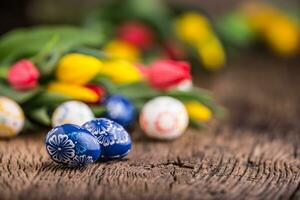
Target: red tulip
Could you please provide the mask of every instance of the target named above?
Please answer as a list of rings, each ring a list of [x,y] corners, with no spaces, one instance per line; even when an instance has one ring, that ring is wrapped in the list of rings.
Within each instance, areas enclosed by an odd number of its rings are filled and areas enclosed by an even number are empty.
[[[12,87],[18,90],[22,90],[31,89],[36,87],[38,83],[38,79],[40,75],[39,71],[38,70],[34,64],[29,60],[27,60],[23,59],[12,65],[8,72],[8,81]]]
[[[144,49],[150,47],[153,42],[153,33],[151,29],[145,25],[139,22],[135,21],[129,21],[131,22],[127,22],[120,26],[118,32],[118,37],[123,40],[139,48],[143,48]]]
[[[97,94],[99,98],[99,101],[104,97],[105,93],[105,89],[103,87],[93,84],[89,84],[85,85],[85,87],[91,90]]]
[[[149,67],[146,71],[146,76],[148,80],[150,85],[155,88],[161,90],[167,90],[178,87],[184,89],[189,88],[186,86],[190,86],[191,82],[190,66],[189,63],[183,61],[163,60],[158,60],[150,65]]]

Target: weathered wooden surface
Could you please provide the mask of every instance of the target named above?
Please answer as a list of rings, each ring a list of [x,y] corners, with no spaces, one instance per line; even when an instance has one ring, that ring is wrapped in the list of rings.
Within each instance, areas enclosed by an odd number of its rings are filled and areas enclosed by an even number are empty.
[[[257,56],[254,58],[249,56],[232,62],[225,71],[208,79],[200,79],[200,84],[212,89],[219,101],[223,103],[231,112],[226,121],[211,123],[207,129],[200,131],[189,130],[181,139],[170,142],[163,142],[148,140],[137,130],[132,134],[134,143],[132,152],[126,159],[104,163],[97,163],[82,169],[72,170],[60,167],[52,162],[46,154],[43,142],[45,134],[24,134],[10,141],[0,141],[0,199],[300,199],[300,81],[300,66],[298,60],[287,63]]]

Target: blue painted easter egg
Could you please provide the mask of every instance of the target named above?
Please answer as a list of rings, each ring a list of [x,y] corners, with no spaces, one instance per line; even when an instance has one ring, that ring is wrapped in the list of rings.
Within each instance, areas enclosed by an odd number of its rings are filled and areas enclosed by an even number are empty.
[[[58,126],[49,131],[46,137],[45,143],[46,145],[46,149],[52,160],[58,163],[71,167],[78,167],[86,165],[98,160],[101,154],[101,149],[99,144],[96,138],[88,131],[76,125],[68,124],[63,124],[65,125]]]
[[[82,127],[86,129],[90,132],[97,138],[99,143],[101,147],[101,153],[102,151],[101,157],[104,159],[114,159],[121,158],[125,156],[130,152],[131,146],[131,140],[130,136],[126,130],[119,124],[111,120],[104,118],[97,118],[85,123]]]
[[[106,117],[118,123],[124,127],[129,127],[133,122],[135,118],[136,112],[135,108],[131,101],[126,98],[126,97],[119,95],[112,95],[107,98],[104,103],[106,108],[106,110],[105,117]]]

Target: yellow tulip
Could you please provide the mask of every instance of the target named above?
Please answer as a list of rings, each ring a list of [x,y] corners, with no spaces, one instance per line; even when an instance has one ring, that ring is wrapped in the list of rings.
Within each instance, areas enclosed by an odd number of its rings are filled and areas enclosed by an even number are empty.
[[[209,121],[212,117],[212,113],[211,110],[202,104],[196,101],[191,101],[184,103],[185,106],[187,111],[190,118],[198,121],[203,122]]]
[[[91,103],[97,102],[99,100],[99,96],[96,93],[89,89],[85,87],[79,85],[75,85],[61,82],[53,82],[48,85],[48,90],[55,93],[62,95],[67,96],[73,99],[86,102]]]
[[[226,56],[225,51],[222,45],[219,40],[215,37],[212,37],[204,43],[199,44],[197,48],[198,49],[198,53],[204,67],[205,68],[209,70],[215,70],[219,69],[223,67],[226,61]]]
[[[270,4],[259,2],[251,2],[246,4],[242,8],[243,14],[248,18],[249,24],[257,34],[263,38],[272,49],[275,52],[282,56],[287,56],[295,54],[299,48],[300,44],[299,31],[298,25],[283,12],[279,9],[275,7]]]
[[[72,54],[68,54],[62,57],[57,66],[56,75],[56,76],[59,81],[68,83],[73,84],[81,85],[85,84],[89,82],[98,74],[101,69],[102,65],[102,62],[95,57],[81,54],[73,53]]]
[[[260,32],[267,28],[268,26],[273,20],[276,16],[280,15],[279,11],[274,7],[270,4],[262,2],[252,1],[254,2],[246,2],[246,3],[242,5],[241,10],[242,14],[247,18],[250,26],[253,30],[259,33]]]
[[[212,30],[209,22],[207,18],[206,17],[195,12],[187,12],[177,19],[175,23],[175,31],[179,38],[180,39],[185,42],[192,45],[195,43],[199,43],[206,40],[206,38],[210,36],[212,34]]]
[[[127,60],[131,62],[136,62],[139,60],[140,56],[140,52],[138,48],[127,42],[119,40],[111,40],[104,48],[104,52],[111,56],[115,58]]]
[[[299,29],[296,23],[286,17],[282,16],[272,22],[265,31],[263,36],[264,36],[266,41],[272,49],[274,51],[280,55],[283,56],[288,56],[296,54],[300,46]]]
[[[140,81],[143,77],[141,72],[136,66],[129,62],[124,60],[113,60],[109,61],[105,61],[103,64],[103,67],[99,75],[103,75],[110,78],[114,83],[122,84],[136,82],[136,81]]]

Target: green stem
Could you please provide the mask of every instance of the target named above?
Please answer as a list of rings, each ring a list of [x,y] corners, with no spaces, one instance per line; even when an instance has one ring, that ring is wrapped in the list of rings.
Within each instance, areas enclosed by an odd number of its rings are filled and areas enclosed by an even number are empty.
[[[59,37],[56,35],[52,37],[50,41],[46,43],[39,53],[38,53],[33,57],[31,59],[34,63],[38,63],[42,62],[53,49],[55,46],[59,41]]]
[[[4,66],[0,67],[0,79],[6,79],[7,78],[8,68],[9,67],[5,67]]]

